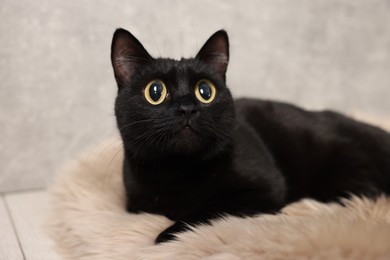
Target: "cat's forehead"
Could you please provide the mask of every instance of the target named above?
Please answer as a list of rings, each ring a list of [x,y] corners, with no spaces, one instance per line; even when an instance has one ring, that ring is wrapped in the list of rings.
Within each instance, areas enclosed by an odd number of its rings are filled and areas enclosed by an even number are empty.
[[[202,62],[195,58],[182,58],[179,60],[168,58],[155,58],[152,63],[146,65],[140,74],[137,76],[136,85],[143,87],[146,83],[156,79],[162,80],[171,90],[187,88],[191,89],[199,80],[204,79],[212,81],[217,87],[223,84],[220,78],[218,78],[218,74],[214,73],[212,69]]]
[[[167,58],[158,58],[156,59],[155,60],[155,69],[161,69],[163,73],[164,72],[168,73],[174,71],[180,73],[185,73],[189,70],[193,71],[196,67],[196,63],[195,59],[191,58],[182,58],[179,60]]]
[[[176,78],[177,79],[183,78],[194,79],[204,76],[210,79],[216,78],[218,75],[214,74],[212,69],[202,62],[195,58],[182,58],[179,60],[160,58],[155,59],[155,64],[153,73],[159,74],[162,76],[170,77],[172,79]]]

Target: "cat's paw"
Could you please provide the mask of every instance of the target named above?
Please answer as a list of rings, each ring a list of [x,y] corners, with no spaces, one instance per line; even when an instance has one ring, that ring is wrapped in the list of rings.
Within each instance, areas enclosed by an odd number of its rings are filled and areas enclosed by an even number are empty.
[[[155,244],[157,244],[167,242],[174,240],[178,239],[177,238],[174,234],[167,232],[163,232],[159,234],[155,240]]]

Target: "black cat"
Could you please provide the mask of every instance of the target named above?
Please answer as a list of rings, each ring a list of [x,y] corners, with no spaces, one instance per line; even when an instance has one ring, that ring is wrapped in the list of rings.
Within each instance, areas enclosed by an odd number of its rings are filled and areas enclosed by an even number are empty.
[[[229,46],[227,34],[222,29],[211,36],[201,49],[195,58],[177,60],[151,57],[138,40],[126,30],[118,29],[114,34],[111,57],[117,83],[119,88],[115,106],[117,122],[123,141],[125,156],[123,174],[127,197],[127,209],[131,212],[146,212],[164,215],[177,222],[155,238],[157,243],[175,238],[175,233],[188,229],[187,224],[208,223],[210,219],[226,214],[245,216],[261,213],[275,213],[288,203],[306,197],[314,198],[320,201],[336,201],[351,194],[371,197],[390,193],[390,135],[381,129],[358,122],[332,111],[310,112],[289,104],[253,99],[242,99],[234,101],[225,83],[225,77],[229,56]]]

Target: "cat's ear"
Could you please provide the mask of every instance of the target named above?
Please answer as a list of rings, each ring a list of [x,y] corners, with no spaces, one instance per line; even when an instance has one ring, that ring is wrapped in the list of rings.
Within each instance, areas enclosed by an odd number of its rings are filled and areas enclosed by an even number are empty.
[[[224,30],[220,30],[215,33],[210,37],[197,54],[196,58],[206,63],[215,69],[219,73],[224,76],[226,72],[228,64],[229,58],[229,46],[228,35]]]
[[[119,87],[129,82],[139,67],[153,60],[153,59],[148,53],[139,41],[129,32],[123,29],[117,29],[114,34],[112,42],[111,51],[111,60],[114,71],[115,77]]]

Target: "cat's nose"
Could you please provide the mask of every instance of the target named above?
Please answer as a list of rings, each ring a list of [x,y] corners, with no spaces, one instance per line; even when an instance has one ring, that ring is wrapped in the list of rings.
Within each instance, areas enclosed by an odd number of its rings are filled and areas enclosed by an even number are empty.
[[[182,104],[177,108],[178,113],[186,117],[187,118],[189,118],[193,116],[198,113],[198,111],[195,106],[196,105],[190,104]]]

